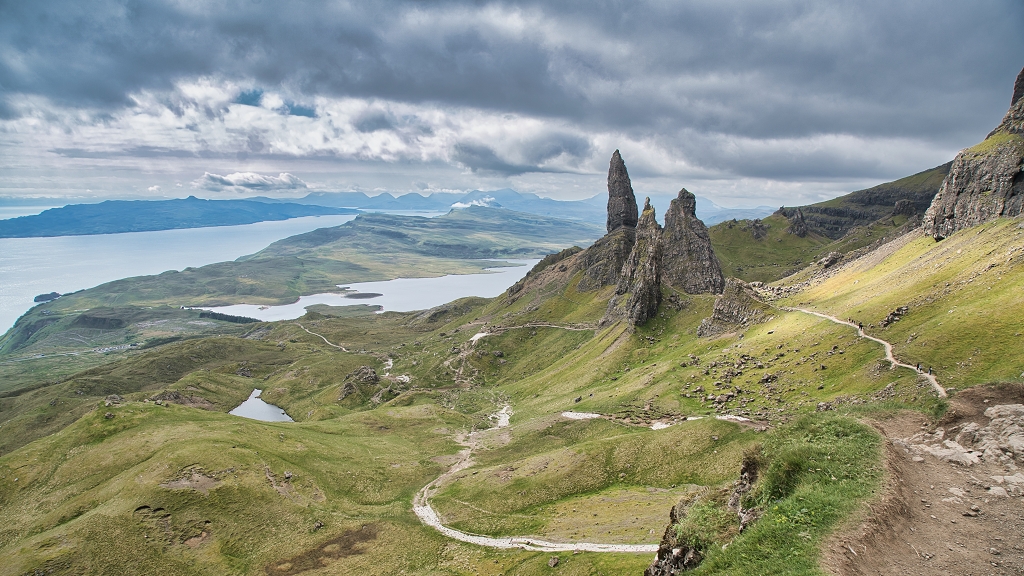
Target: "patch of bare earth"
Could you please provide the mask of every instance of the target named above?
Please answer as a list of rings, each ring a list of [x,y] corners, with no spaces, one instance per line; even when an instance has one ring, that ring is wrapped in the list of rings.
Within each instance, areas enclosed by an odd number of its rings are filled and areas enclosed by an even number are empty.
[[[947,415],[937,422],[929,422],[922,414],[906,412],[876,425],[886,437],[888,480],[881,497],[868,504],[862,523],[837,534],[826,545],[822,566],[827,572],[843,576],[880,575],[934,575],[967,576],[1024,574],[1024,450],[1024,386],[1016,383],[972,388],[952,397]]]

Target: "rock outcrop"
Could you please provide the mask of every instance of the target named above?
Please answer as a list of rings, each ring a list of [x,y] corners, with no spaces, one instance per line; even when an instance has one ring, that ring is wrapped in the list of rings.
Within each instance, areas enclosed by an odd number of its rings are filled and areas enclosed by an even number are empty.
[[[607,216],[607,232],[610,233],[622,227],[635,228],[638,222],[638,213],[636,200],[626,168],[618,150],[613,153],[610,163],[607,182],[608,193]]]
[[[620,273],[633,248],[636,238],[636,229],[629,227],[622,227],[611,233],[607,234],[585,250],[576,257],[575,264],[584,272],[576,288],[581,291],[595,290],[607,286],[617,284]]]
[[[622,267],[615,293],[609,304],[606,320],[625,318],[634,326],[642,325],[656,315],[661,302],[661,268],[663,259],[662,228],[655,220],[655,210],[651,207],[649,197],[646,201],[636,229],[636,241],[626,261]]]
[[[772,318],[771,307],[760,300],[752,287],[741,280],[730,278],[726,283],[722,294],[716,301],[713,308],[712,316],[704,319],[698,329],[697,334],[701,337],[713,336],[742,329],[755,324],[767,321]]]
[[[1011,106],[1000,125],[981,143],[958,154],[931,205],[924,216],[924,230],[936,239],[940,240],[960,230],[1000,217],[1015,217],[1024,213],[1024,69],[1016,80]]]
[[[665,225],[663,235],[663,249],[662,278],[667,284],[691,294],[709,293],[720,294],[724,288],[725,282],[720,263],[714,253],[707,229],[702,221],[695,215],[695,196],[684,188],[679,191],[677,198],[672,200],[665,216]]]
[[[789,232],[799,237],[805,237],[809,231],[802,209],[797,208],[793,214],[789,217],[790,223]]]

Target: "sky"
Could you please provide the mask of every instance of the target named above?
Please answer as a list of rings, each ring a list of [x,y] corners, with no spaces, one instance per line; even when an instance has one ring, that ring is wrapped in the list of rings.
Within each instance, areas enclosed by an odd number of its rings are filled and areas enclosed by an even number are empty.
[[[1015,77],[1024,63],[1024,3],[1019,0],[856,0],[767,0],[524,2],[189,0],[0,0],[0,197],[47,197],[63,202],[112,197],[297,197],[315,191],[420,192],[510,188],[559,199],[580,199],[604,192],[609,157],[620,149],[638,194],[671,194],[683,187],[724,206],[795,205],[814,202],[934,167],[985,137],[1007,110]]]

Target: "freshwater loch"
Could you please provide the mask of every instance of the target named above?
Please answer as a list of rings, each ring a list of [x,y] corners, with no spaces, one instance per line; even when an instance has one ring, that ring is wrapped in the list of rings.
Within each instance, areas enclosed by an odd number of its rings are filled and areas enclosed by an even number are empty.
[[[262,391],[261,389],[254,389],[247,400],[229,412],[229,414],[262,421],[277,422],[292,422],[294,421],[284,410],[277,406],[267,403],[260,398]]]
[[[504,259],[496,262],[506,262],[512,266],[487,268],[485,273],[422,278],[401,278],[393,280],[348,284],[338,287],[346,289],[346,293],[327,293],[304,296],[294,303],[277,306],[261,306],[244,304],[221,307],[205,308],[216,312],[268,321],[296,319],[304,315],[306,307],[317,304],[344,306],[363,304],[381,306],[383,311],[403,312],[428,309],[460,298],[472,296],[488,298],[498,296],[520,279],[537,263],[540,259]]]

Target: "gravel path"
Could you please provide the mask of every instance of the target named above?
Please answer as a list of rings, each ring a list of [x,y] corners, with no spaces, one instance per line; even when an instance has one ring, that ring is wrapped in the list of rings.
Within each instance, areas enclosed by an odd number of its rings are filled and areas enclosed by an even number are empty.
[[[937,382],[935,376],[919,369],[915,366],[898,361],[893,354],[892,344],[886,341],[866,334],[860,326],[852,322],[842,320],[833,316],[805,309],[797,308],[790,308],[786,307],[781,309],[789,311],[796,311],[826,319],[836,323],[846,325],[855,328],[859,336],[879,343],[884,346],[886,358],[891,364],[892,368],[898,366],[914,370],[917,374],[926,378],[940,397],[947,397],[945,389]]]
[[[307,329],[297,322],[296,325],[309,334],[320,338],[328,345],[338,349],[344,352],[348,352],[348,350],[342,346],[333,343],[329,341],[322,335],[311,331]]]
[[[429,499],[442,485],[456,474],[472,465],[472,449],[476,445],[474,435],[487,431],[472,432],[459,441],[467,447],[458,453],[458,461],[447,471],[419,491],[413,499],[413,510],[424,524],[455,540],[492,548],[507,549],[520,549],[547,552],[572,552],[656,553],[659,545],[608,544],[581,542],[563,543],[546,541],[531,537],[518,536],[499,538],[471,534],[444,526],[441,520],[429,503]],[[507,405],[490,417],[497,425],[489,430],[508,426],[512,412],[511,407]]]

